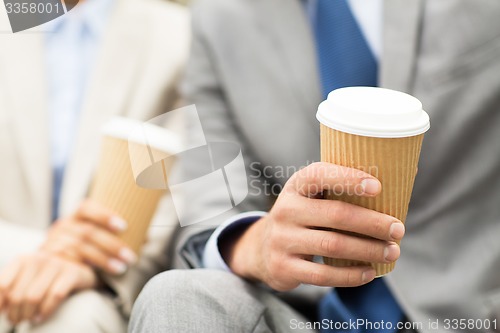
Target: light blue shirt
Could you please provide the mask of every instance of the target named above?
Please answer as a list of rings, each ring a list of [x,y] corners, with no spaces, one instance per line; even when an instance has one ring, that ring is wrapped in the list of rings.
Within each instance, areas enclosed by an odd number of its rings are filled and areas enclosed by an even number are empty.
[[[59,201],[65,166],[71,154],[81,110],[83,105],[87,82],[93,66],[100,40],[105,28],[110,7],[113,0],[87,0],[66,14],[46,24],[47,32],[45,36],[45,58],[47,79],[51,158],[53,178],[52,215],[54,221],[58,217]]]

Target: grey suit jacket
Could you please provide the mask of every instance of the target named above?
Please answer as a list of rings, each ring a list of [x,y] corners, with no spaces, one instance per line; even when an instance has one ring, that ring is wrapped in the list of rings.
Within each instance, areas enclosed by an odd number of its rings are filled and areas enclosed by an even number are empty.
[[[402,243],[402,254],[393,273],[387,277],[390,287],[410,319],[422,323],[421,332],[429,331],[428,320],[440,319],[440,332],[445,331],[445,319],[482,319],[499,317],[500,299],[500,22],[500,3],[496,0],[386,0],[384,4],[384,30],[380,77],[380,86],[405,91],[418,97],[431,117],[431,129],[426,136],[407,223],[407,235]],[[273,191],[286,181],[293,170],[319,159],[319,127],[314,115],[321,98],[314,42],[309,23],[300,2],[296,0],[209,0],[200,2],[193,8],[194,36],[192,54],[183,90],[188,100],[197,105],[208,141],[234,141],[242,146],[250,182],[250,193],[246,200],[231,212],[209,222],[216,225],[229,215],[247,210],[268,210],[273,200]],[[183,229],[179,247],[184,259],[193,259],[188,238],[211,227],[197,226]],[[222,199],[213,194],[205,205],[221,205]],[[208,233],[190,240],[202,245]]]

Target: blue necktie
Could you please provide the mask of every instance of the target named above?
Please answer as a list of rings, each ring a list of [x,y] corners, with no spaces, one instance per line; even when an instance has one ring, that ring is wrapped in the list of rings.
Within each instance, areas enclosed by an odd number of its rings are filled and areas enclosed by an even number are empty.
[[[338,88],[350,86],[377,86],[378,69],[377,62],[369,47],[361,30],[346,0],[317,0],[317,11],[313,21],[320,69],[320,73],[324,98],[331,91]],[[382,321],[392,323],[393,329],[372,329],[368,326],[357,327],[338,330],[322,330],[322,332],[347,332],[358,333],[371,332],[390,333],[395,332],[397,323],[403,319],[403,313],[382,279],[377,279],[364,286],[353,288],[334,288],[321,302],[319,311],[320,319],[325,319],[340,323],[356,322],[359,318],[378,325]]]
[[[346,0],[318,0],[317,5],[317,10],[315,18],[315,31],[317,43],[320,71],[324,97],[331,91],[340,88],[350,86],[377,86],[378,80],[378,68],[377,63],[354,17]]]

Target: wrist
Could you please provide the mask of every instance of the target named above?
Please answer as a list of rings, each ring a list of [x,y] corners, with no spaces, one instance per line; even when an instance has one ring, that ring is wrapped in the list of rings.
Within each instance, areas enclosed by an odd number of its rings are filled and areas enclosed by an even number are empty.
[[[262,281],[260,274],[261,270],[259,265],[261,253],[259,252],[262,229],[265,217],[252,224],[233,240],[232,244],[226,244],[223,254],[225,259],[233,273],[245,279],[256,281]]]
[[[64,249],[59,249],[47,247],[45,246],[41,246],[38,251],[41,253],[48,255],[56,256],[60,258],[74,262],[81,263],[81,260],[79,256],[76,252],[69,249],[63,250]]]

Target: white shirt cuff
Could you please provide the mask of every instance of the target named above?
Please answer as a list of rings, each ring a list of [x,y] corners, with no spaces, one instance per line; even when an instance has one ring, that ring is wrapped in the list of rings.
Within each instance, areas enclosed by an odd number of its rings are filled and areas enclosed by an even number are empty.
[[[203,265],[205,268],[222,270],[227,271],[231,271],[229,267],[223,258],[218,245],[220,236],[226,232],[230,233],[237,226],[241,227],[241,226],[245,225],[249,226],[267,214],[266,212],[258,211],[253,211],[236,215],[227,220],[216,229],[209,239],[205,247],[203,258]]]

